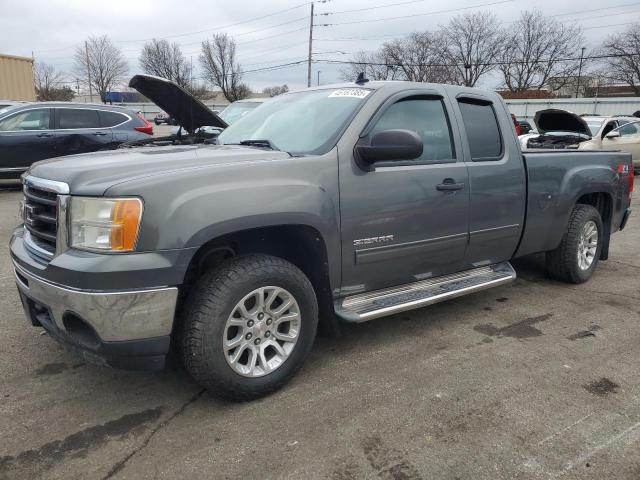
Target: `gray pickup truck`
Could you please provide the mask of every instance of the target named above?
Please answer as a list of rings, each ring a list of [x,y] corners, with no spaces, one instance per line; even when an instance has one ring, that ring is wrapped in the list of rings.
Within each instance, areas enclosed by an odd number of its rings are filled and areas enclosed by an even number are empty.
[[[607,260],[611,234],[623,228],[629,218],[633,179],[630,155],[614,151],[521,151],[506,104],[494,93],[454,86],[399,82],[362,82],[318,87],[275,97],[224,130],[212,144],[187,142],[73,156],[36,163],[24,176],[24,223],[13,232],[10,248],[17,284],[27,318],[65,346],[89,359],[117,368],[160,369],[174,350],[189,374],[213,393],[236,399],[252,399],[281,387],[301,365],[311,350],[318,328],[336,334],[341,322],[362,322],[512,282],[516,275],[510,259],[545,251],[550,276],[577,284],[590,278],[599,260]],[[192,131],[207,124],[207,114],[184,109],[185,122]]]

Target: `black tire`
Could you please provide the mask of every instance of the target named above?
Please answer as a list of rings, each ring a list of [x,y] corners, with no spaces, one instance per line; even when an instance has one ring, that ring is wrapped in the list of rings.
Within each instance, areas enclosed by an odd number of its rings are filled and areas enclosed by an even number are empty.
[[[158,126],[159,126],[161,122],[157,120],[154,120],[155,125]]]
[[[318,306],[314,289],[306,275],[294,265],[280,258],[259,254],[233,257],[216,269],[206,272],[197,282],[186,303],[179,327],[178,345],[182,362],[189,374],[202,386],[216,395],[235,400],[246,401],[269,394],[284,385],[302,365],[310,352],[315,338],[318,322]],[[300,329],[298,339],[286,360],[272,372],[260,377],[245,377],[233,370],[226,359],[222,343],[225,333],[225,324],[238,302],[253,290],[266,286],[282,287],[293,295],[300,309]]]
[[[564,282],[577,284],[585,282],[590,279],[598,263],[603,243],[603,224],[599,211],[589,205],[578,204],[574,207],[569,220],[567,229],[559,246],[555,249],[546,253],[546,265],[548,274],[553,278]],[[589,268],[585,269],[580,268],[578,260],[578,252],[581,233],[584,226],[589,221],[595,222],[598,232],[598,242],[595,256]]]

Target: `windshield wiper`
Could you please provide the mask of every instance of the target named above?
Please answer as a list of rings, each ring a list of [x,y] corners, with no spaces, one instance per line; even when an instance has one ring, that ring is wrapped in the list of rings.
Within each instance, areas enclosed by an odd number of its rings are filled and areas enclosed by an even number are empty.
[[[240,145],[253,146],[263,148],[267,148],[273,150],[279,151],[280,149],[275,146],[270,140],[264,139],[250,139],[248,140],[243,140],[239,142]]]

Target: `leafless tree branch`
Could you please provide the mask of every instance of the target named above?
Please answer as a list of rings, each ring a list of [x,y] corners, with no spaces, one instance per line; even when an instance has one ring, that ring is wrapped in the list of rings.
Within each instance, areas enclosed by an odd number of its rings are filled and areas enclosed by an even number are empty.
[[[503,36],[501,27],[495,15],[487,11],[480,11],[456,16],[445,26],[441,27],[443,36],[446,40],[444,47],[444,56],[446,60],[456,71],[461,83],[466,86],[472,87],[476,85],[480,78],[495,68],[494,62],[499,57],[503,47]]]
[[[502,74],[505,86],[511,91],[523,91],[529,89],[541,89],[547,85],[551,79],[555,79],[554,88],[561,88],[575,76],[579,67],[579,60],[575,60],[578,56],[584,41],[580,26],[567,25],[553,19],[543,16],[541,12],[535,10],[522,13],[519,19],[511,26],[506,35],[506,42],[501,58],[501,63],[498,68]]]
[[[189,88],[191,83],[191,64],[186,59],[177,43],[170,44],[167,40],[161,40],[153,39],[144,45],[139,60],[140,67],[146,73],[168,79],[185,88]]]
[[[91,80],[91,85],[97,92],[100,95],[101,101],[105,101],[106,93],[114,88],[128,72],[128,66],[120,50],[111,41],[106,35],[98,37],[89,37],[87,41],[87,48],[85,52],[84,44],[76,49],[74,57],[74,69],[78,77],[85,79],[85,84],[88,83],[87,74],[89,69]]]
[[[640,95],[640,22],[632,25],[624,32],[616,35],[612,35],[607,38],[602,48],[598,53],[602,55],[610,55],[610,58],[603,59],[604,68],[601,71],[603,75],[609,82],[616,83],[623,83],[632,87],[636,95]]]
[[[199,59],[207,80],[214,86],[220,88],[227,101],[232,102],[245,98],[249,95],[250,91],[247,85],[242,82],[242,70],[236,59],[236,44],[234,40],[226,34],[215,34],[211,39],[202,43],[202,51]]]

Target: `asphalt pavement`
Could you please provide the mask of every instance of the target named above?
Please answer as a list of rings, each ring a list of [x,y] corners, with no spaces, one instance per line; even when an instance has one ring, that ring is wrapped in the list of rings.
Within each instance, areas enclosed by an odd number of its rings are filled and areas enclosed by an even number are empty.
[[[541,256],[518,260],[515,265],[519,278],[515,283],[423,309],[344,328],[341,338],[319,338],[305,367],[286,388],[266,398],[248,403],[226,403],[205,392],[180,369],[151,374],[116,371],[88,365],[64,352],[55,342],[25,321],[15,286],[7,246],[21,196],[16,183],[2,182],[0,186],[0,310],[0,479],[178,479],[453,479],[597,479],[638,480],[640,476],[640,222],[636,212],[626,230],[613,236],[610,260],[600,264],[592,280],[584,285],[567,285],[546,279]],[[640,181],[636,181],[635,211],[640,213]]]

